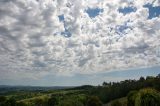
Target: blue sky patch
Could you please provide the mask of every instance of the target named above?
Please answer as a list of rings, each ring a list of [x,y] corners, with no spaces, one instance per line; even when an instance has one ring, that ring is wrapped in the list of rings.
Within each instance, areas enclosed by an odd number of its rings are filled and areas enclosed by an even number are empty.
[[[120,35],[125,34],[127,33],[125,32],[127,29],[131,29],[132,31],[132,27],[131,27],[127,25],[130,21],[125,22],[123,25],[120,25],[116,26],[116,33]]]
[[[125,30],[129,28],[127,25],[118,25],[116,29],[118,34],[122,34],[120,33],[125,34]]]
[[[137,8],[133,7],[126,7],[124,8],[120,8],[117,10],[121,13],[123,13],[123,15],[130,14],[128,13],[136,12]]]
[[[64,24],[65,31],[61,32],[61,36],[62,35],[65,37],[71,37],[72,34],[71,33],[66,27],[65,20],[64,21],[65,17],[64,19],[64,14],[58,16],[60,22],[63,22]]]
[[[86,11],[86,12],[89,16],[90,18],[94,18],[104,11],[103,9],[97,8],[88,8]]]
[[[153,5],[151,4],[147,4],[143,6],[149,9],[149,14],[148,19],[153,19],[151,18],[159,17],[160,15],[160,6],[153,7]]]
[[[58,16],[60,22],[64,21],[64,15],[63,14],[61,15]]]

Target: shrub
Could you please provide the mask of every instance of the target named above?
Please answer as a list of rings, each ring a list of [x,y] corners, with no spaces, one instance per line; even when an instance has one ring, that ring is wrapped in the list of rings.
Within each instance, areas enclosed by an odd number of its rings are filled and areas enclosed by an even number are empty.
[[[37,98],[34,100],[35,106],[42,106],[47,105],[47,103],[46,98]]]
[[[122,106],[122,104],[117,100],[116,100],[112,102],[111,105],[112,106]]]
[[[0,96],[0,106],[5,106],[6,97],[4,96]]]
[[[135,100],[137,93],[137,91],[131,91],[127,96],[127,101],[128,99],[127,106],[135,106]]]
[[[17,105],[15,106],[29,106],[23,102],[19,102],[15,104]]]
[[[9,99],[5,101],[4,106],[16,106],[16,100],[13,98],[9,98]]]
[[[6,97],[4,96],[0,96],[0,103],[6,101]]]
[[[54,96],[50,96],[52,97],[48,99],[48,106],[54,106],[58,104],[58,101],[56,97]]]
[[[157,91],[153,89],[147,88],[148,89],[143,89],[141,90],[137,93],[130,93],[128,96],[128,103],[129,105],[127,106],[160,106],[160,93]],[[135,105],[130,105],[133,103]]]
[[[102,106],[102,102],[100,100],[97,96],[93,96],[89,97],[87,102],[87,106]]]
[[[82,102],[76,100],[66,99],[68,100],[63,100],[57,105],[60,106],[84,106]]]

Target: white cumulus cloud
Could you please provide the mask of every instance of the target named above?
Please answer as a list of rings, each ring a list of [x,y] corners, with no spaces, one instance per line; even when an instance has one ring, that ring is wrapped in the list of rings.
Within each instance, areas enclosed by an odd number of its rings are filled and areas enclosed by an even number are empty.
[[[155,6],[160,6],[159,0],[87,0],[1,0],[0,4],[0,72],[0,78],[10,77],[21,78],[22,73],[29,78],[39,78],[48,74],[59,75],[66,75],[68,76],[80,73],[81,74],[86,74],[102,72],[109,72],[115,70],[139,67],[146,67],[160,64],[160,57],[157,51],[160,45],[160,17],[156,17],[148,20],[149,13],[149,9],[143,6],[149,3]],[[86,11],[88,8],[95,9],[95,8],[103,10],[95,17],[91,18]],[[136,11],[129,13],[125,15],[119,12],[119,8],[124,8],[127,7],[132,7],[136,8]],[[59,16],[64,15],[63,21],[60,21]],[[125,30],[121,34],[117,32],[121,30]]]

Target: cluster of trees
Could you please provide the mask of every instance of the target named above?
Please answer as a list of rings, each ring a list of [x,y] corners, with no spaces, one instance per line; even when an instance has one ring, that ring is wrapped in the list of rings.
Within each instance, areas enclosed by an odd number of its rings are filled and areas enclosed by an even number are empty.
[[[131,91],[135,90],[139,90],[143,88],[147,88],[149,87],[153,88],[157,90],[160,90],[160,73],[159,75],[155,77],[151,76],[145,77],[147,78],[142,77],[138,80],[127,80],[119,82],[108,82],[110,83],[105,82],[101,85],[103,86],[94,87],[89,91],[90,93],[88,94],[98,96],[103,103],[107,103],[111,101],[112,100],[123,97],[127,96],[127,94]]]

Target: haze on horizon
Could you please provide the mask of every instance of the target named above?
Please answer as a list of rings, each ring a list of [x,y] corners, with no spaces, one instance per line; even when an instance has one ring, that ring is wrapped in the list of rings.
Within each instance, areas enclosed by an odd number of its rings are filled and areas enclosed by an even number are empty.
[[[128,79],[136,79],[141,76],[156,75],[160,73],[160,0],[1,0],[0,3],[0,85],[29,85],[52,86],[70,86],[87,84],[96,85],[100,84],[104,81],[118,81]]]

